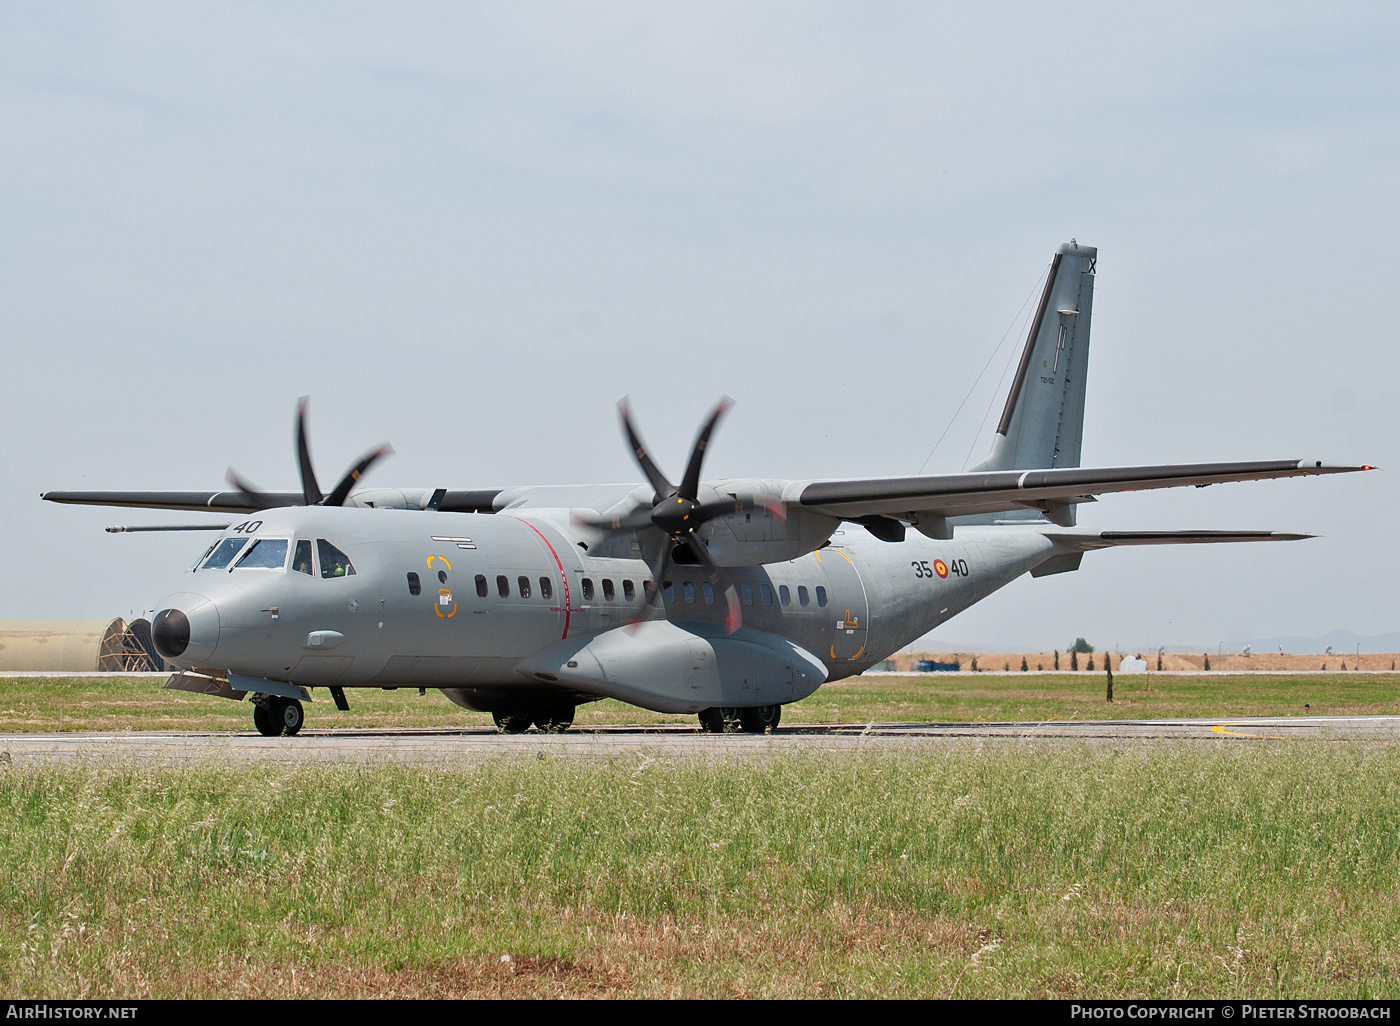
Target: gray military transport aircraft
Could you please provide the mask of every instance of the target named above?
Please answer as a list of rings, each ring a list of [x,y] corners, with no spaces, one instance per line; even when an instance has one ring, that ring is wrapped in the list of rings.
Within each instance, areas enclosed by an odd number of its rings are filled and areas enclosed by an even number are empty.
[[[177,671],[165,687],[253,702],[255,726],[265,735],[296,735],[311,686],[326,687],[341,710],[349,688],[436,687],[462,708],[490,712],[502,732],[565,730],[579,704],[610,697],[663,713],[697,713],[705,731],[776,729],[783,705],[811,695],[823,682],[856,675],[1028,571],[1035,577],[1077,570],[1085,552],[1112,546],[1296,540],[1309,535],[1245,531],[1101,531],[1076,527],[1076,505],[1104,493],[1368,470],[1306,459],[1085,469],[1079,467],[1096,250],[1070,241],[1056,253],[986,460],[968,473],[888,479],[799,481],[759,479],[701,481],[702,462],[711,433],[730,403],[722,400],[702,427],[679,485],[667,479],[643,445],[624,401],[619,407],[624,432],[648,484],[642,486],[515,487],[485,490],[352,488],[388,447],[370,452],[325,496],[311,466],[302,399],[296,423],[301,492],[260,492],[229,472],[234,492],[47,492],[42,497],[56,502],[238,514],[164,598],[153,621],[154,644]]]

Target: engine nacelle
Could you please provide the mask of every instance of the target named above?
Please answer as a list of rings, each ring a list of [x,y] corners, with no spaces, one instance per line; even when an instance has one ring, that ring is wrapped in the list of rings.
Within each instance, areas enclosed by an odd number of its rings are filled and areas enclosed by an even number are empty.
[[[747,566],[786,561],[795,559],[822,546],[842,523],[840,519],[804,509],[795,501],[786,501],[781,482],[753,481],[723,481],[713,488],[704,488],[705,499],[733,499],[746,504],[746,510],[715,518],[701,532],[713,560],[720,566]]]
[[[779,562],[795,559],[822,546],[840,525],[841,520],[788,505],[785,520],[764,507],[717,518],[708,525],[706,540],[711,557],[720,566],[745,566]]]

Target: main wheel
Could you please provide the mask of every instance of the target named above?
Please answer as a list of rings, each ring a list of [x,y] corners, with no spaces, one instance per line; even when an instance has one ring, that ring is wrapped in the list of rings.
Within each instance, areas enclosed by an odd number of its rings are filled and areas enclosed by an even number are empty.
[[[710,708],[699,712],[699,720],[703,731],[711,733],[723,733],[725,729],[725,719],[723,710],[719,708]]]
[[[528,729],[531,724],[533,717],[529,711],[517,708],[508,708],[508,709],[492,712],[493,719],[499,732],[513,734],[521,733]]]
[[[277,736],[280,732],[269,710],[263,705],[256,703],[253,707],[253,717],[254,725],[262,736]]]
[[[781,715],[781,707],[777,705],[745,708],[740,711],[740,721],[742,730],[746,733],[761,734],[766,732],[770,728],[776,731]]]
[[[699,714],[701,726],[704,731],[713,733],[738,732],[741,728],[741,710],[734,707],[717,707],[704,710]]]
[[[282,736],[295,736],[304,724],[304,709],[299,701],[274,695],[269,701],[269,714],[276,734]]]
[[[568,730],[572,723],[575,712],[575,707],[567,702],[538,709],[533,716],[533,722],[537,729],[545,733],[561,733]]]

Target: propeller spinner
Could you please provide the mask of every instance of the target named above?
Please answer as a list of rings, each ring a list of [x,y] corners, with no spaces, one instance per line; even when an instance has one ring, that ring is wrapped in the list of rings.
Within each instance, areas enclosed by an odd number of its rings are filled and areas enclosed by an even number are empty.
[[[387,443],[368,452],[346,472],[329,495],[323,495],[319,487],[310,454],[306,426],[306,413],[309,397],[303,396],[298,399],[296,425],[296,446],[303,493],[303,505],[343,506],[351,489],[377,460],[393,454],[393,448]],[[228,482],[252,500],[264,505],[274,505],[270,498],[243,479],[230,467],[227,473]]]

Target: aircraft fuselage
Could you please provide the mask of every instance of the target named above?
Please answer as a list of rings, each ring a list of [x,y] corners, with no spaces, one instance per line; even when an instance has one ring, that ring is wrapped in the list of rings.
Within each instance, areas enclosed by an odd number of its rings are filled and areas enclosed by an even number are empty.
[[[724,569],[721,582],[712,586],[702,566],[670,565],[660,601],[649,603],[650,571],[637,542],[627,556],[597,555],[597,538],[572,523],[569,509],[469,514],[357,508],[283,507],[241,518],[222,534],[212,550],[238,550],[223,566],[192,568],[160,607],[180,610],[189,622],[187,647],[168,661],[180,667],[309,686],[442,688],[458,704],[487,709],[513,691],[568,691],[576,701],[609,695],[662,711],[697,711],[718,701],[713,693],[676,691],[669,681],[644,679],[672,675],[665,658],[620,663],[575,677],[541,668],[532,658],[559,648],[563,668],[576,647],[623,627],[617,641],[662,649],[672,642],[658,622],[724,642],[725,587],[735,587],[744,624],[735,641],[762,635],[785,640],[821,662],[786,691],[764,694],[779,703],[807,696],[818,684],[860,672],[1054,554],[1054,543],[1032,528],[963,528],[953,540],[937,541],[914,534],[900,544],[879,541],[854,524],[843,525],[825,547],[790,561]],[[256,542],[276,558],[248,559]]]

